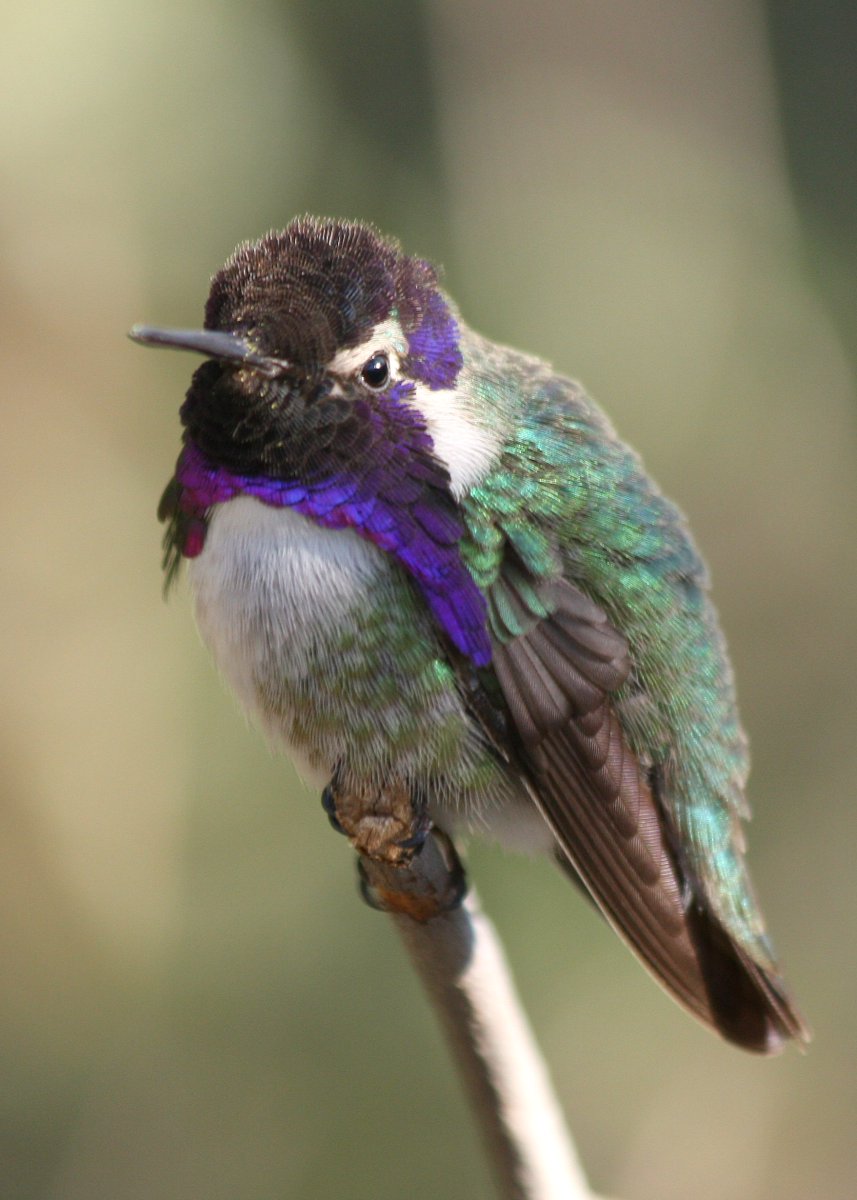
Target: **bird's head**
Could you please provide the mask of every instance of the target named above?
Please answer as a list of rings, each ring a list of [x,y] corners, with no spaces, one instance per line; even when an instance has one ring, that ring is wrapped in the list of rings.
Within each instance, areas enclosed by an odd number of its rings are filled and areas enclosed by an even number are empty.
[[[195,373],[181,413],[188,439],[213,464],[238,474],[305,479],[340,468],[370,440],[380,417],[393,438],[396,424],[424,432],[429,452],[435,453],[445,413],[455,412],[454,391],[462,366],[458,321],[431,264],[404,254],[398,245],[363,223],[306,217],[295,220],[284,230],[240,246],[213,279],[202,330],[174,330],[135,326],[130,335],[143,344],[185,349],[206,355],[207,360]]]

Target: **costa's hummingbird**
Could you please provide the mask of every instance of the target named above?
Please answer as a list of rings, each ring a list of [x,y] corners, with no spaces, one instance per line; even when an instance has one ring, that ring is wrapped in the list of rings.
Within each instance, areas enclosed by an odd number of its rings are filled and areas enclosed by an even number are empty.
[[[581,388],[535,358],[490,342],[466,327],[431,266],[365,224],[306,217],[237,250],[213,279],[202,331],[133,328],[135,341],[202,353],[181,411],[184,447],[161,502],[168,583],[186,557],[201,635],[243,704],[311,776],[330,781],[328,801],[357,794],[382,818],[405,795],[411,821],[383,824],[374,850],[412,852],[430,819],[448,832],[463,827],[557,858],[666,990],[701,1020],[746,1049],[768,1053],[809,1035],[781,977],[744,864],[743,818],[748,760],[729,664],[702,563],[683,519]]]

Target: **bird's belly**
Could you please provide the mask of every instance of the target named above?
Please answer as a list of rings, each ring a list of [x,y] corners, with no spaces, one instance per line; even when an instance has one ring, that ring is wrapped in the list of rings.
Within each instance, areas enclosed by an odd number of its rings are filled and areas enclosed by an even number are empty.
[[[218,666],[250,715],[258,721],[274,744],[286,750],[307,780],[322,785],[336,767],[361,784],[382,787],[394,777],[427,800],[435,816],[450,830],[463,823],[487,830],[511,848],[548,850],[554,843],[549,830],[512,776],[502,769],[466,709],[427,610],[403,572],[373,545],[350,530],[326,530],[290,510],[274,508],[247,496],[219,505],[212,513],[203,552],[188,564],[199,629]]]
[[[324,677],[318,666],[333,654],[352,612],[369,602],[388,566],[380,551],[351,530],[326,530],[290,509],[270,507],[251,497],[238,497],[213,509],[203,552],[188,564],[199,630],[217,665],[247,711],[259,720],[271,739],[284,744],[305,768],[308,746],[295,743],[293,733],[295,694],[316,688],[323,706]],[[309,765],[324,774],[331,764],[315,762],[309,753]]]

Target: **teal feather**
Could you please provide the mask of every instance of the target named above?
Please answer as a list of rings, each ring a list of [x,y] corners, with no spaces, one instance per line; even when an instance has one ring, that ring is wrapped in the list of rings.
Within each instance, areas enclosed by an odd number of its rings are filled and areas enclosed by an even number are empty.
[[[628,641],[636,678],[615,693],[618,712],[641,689],[647,702],[624,727],[631,747],[641,761],[663,767],[663,798],[693,873],[700,879],[713,911],[759,965],[773,967],[772,953],[743,861],[738,819],[748,814],[744,791],[748,770],[747,742],[738,719],[733,677],[714,608],[707,594],[708,575],[681,514],[655,487],[636,454],[622,443],[579,387],[553,378],[533,393],[520,411],[521,423],[505,443],[495,468],[462,501],[468,538],[462,551],[479,585],[487,591],[497,582],[509,546],[535,579],[552,577],[558,569],[601,606]],[[507,614],[508,602],[495,602],[507,638],[522,630]],[[530,582],[519,595],[530,600],[535,592]]]

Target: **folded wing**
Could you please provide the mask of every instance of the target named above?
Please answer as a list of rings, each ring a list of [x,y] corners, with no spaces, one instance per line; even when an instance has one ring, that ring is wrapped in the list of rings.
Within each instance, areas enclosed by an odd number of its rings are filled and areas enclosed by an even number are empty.
[[[661,983],[689,1010],[739,1045],[765,1053],[778,1049],[787,1037],[805,1037],[805,1031],[780,982],[727,933],[706,904],[704,893],[689,873],[658,795],[657,763],[640,763],[631,749],[617,713],[614,695],[633,672],[627,643],[600,608],[571,582],[560,578],[541,583],[535,598],[531,587],[518,588],[513,572],[499,578],[489,598],[495,637],[493,665],[516,730],[534,799],[554,832],[559,848],[608,920]]]

